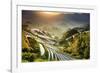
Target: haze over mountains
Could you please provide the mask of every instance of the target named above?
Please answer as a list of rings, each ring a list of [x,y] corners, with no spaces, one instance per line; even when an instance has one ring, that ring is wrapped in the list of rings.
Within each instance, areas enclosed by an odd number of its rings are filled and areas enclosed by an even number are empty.
[[[71,28],[77,27],[81,27],[85,26],[91,22],[89,22],[90,18],[90,15],[87,13],[78,13],[68,12],[70,13],[66,12],[67,13],[61,12],[56,12],[60,14],[56,15],[51,15],[51,17],[48,13],[48,15],[41,13],[43,12],[35,11],[31,11],[23,10],[22,13],[22,21],[23,25],[30,25],[30,27],[35,28],[42,30],[48,31],[49,33],[58,37],[61,38],[61,34],[63,34],[63,33]]]

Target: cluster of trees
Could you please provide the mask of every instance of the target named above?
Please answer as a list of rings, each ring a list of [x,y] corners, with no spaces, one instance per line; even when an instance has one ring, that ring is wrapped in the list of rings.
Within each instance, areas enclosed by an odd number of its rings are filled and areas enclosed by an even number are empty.
[[[38,62],[47,61],[47,56],[45,55],[46,56],[41,56],[40,54],[40,50],[39,47],[40,49],[39,44],[34,38],[29,37],[25,37],[26,34],[24,30],[22,32],[22,62]]]
[[[63,51],[70,55],[72,57],[76,59],[89,59],[90,57],[90,34],[89,30],[83,31],[82,30],[85,30],[83,29],[82,28],[81,31],[78,29],[80,28],[76,29],[77,28],[70,30],[66,32],[63,36],[63,37],[60,41],[60,45],[63,46]]]

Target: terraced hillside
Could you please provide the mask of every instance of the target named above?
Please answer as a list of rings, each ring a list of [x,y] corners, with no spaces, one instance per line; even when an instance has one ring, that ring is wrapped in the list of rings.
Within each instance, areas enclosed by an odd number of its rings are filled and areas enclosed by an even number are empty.
[[[52,61],[61,61],[81,59],[89,59],[90,57],[90,45],[89,47],[90,43],[90,35],[89,28],[87,27],[82,28],[76,27],[78,28],[69,29],[71,30],[67,31],[63,34],[62,33],[63,37],[61,39],[57,39],[57,37],[53,35],[49,34],[49,32],[38,29],[32,28],[34,29],[25,29],[25,27],[22,31],[22,62],[37,62]]]

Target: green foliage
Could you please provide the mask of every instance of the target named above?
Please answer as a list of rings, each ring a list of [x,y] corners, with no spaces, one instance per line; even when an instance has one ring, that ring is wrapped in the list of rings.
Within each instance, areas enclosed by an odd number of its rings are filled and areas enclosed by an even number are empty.
[[[64,42],[68,42],[65,44],[63,44],[64,50],[64,52],[68,53],[73,57],[77,59],[89,59],[90,57],[90,35],[89,37],[90,33],[88,32],[83,32],[81,33],[80,33],[73,38],[72,40],[68,41],[65,40]],[[69,45],[69,43],[70,43],[70,44]],[[66,46],[65,47],[65,45],[66,45]]]
[[[71,29],[63,34],[63,37],[60,39],[57,37],[56,36],[52,37],[52,35],[51,35],[46,32],[42,31],[34,32],[35,33],[31,32],[28,28],[27,30],[27,26],[22,27],[25,28],[22,32],[22,62],[38,62],[53,61],[69,60],[76,59],[89,59],[90,57],[90,36],[89,27],[81,28],[75,28]],[[26,37],[26,35],[29,35],[29,37]]]
[[[47,61],[49,60],[45,59],[38,58],[33,61],[35,62],[42,62]]]
[[[34,55],[32,53],[26,52],[24,53],[22,53],[22,62],[33,62],[34,60]]]

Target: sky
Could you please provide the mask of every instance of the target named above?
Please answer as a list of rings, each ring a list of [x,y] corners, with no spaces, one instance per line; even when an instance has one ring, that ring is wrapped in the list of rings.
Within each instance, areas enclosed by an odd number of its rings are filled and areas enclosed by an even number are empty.
[[[41,30],[48,31],[50,34],[61,37],[61,33],[62,34],[68,30],[68,29],[76,27],[82,27],[87,25],[88,24],[89,26],[90,22],[90,14],[88,13],[80,13],[66,12],[53,12],[39,11],[35,11],[23,10],[22,13],[22,25],[26,25],[26,24],[30,26],[32,29],[36,28]]]

